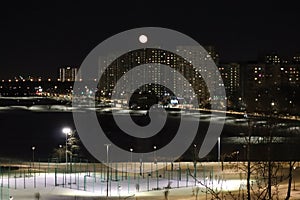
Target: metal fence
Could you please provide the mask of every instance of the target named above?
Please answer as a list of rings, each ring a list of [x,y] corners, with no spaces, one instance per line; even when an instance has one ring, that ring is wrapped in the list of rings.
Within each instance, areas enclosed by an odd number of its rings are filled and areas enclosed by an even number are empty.
[[[163,190],[174,188],[196,186],[196,180],[192,177],[197,177],[204,180],[208,177],[213,178],[213,168],[208,169],[203,165],[199,163],[156,163],[152,162],[146,163],[133,162],[117,163],[110,163],[109,167],[100,163],[91,163],[86,160],[80,160],[76,162],[62,163],[56,162],[52,163],[50,159],[48,162],[12,162],[0,163],[1,169],[0,173],[1,179],[1,199],[9,199],[9,189],[51,188],[56,187],[60,187],[91,192],[104,196],[128,196],[138,191]]]

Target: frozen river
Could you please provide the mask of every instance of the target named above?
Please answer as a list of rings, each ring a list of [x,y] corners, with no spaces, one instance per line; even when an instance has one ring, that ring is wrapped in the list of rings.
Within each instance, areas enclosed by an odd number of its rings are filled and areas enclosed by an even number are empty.
[[[65,142],[65,136],[61,131],[63,127],[67,127],[75,128],[72,115],[72,111],[76,112],[77,109],[65,104],[58,104],[52,101],[50,105],[43,99],[13,99],[18,104],[3,105],[3,99],[1,99],[2,104],[0,107],[0,132],[1,136],[0,143],[0,156],[3,158],[16,158],[26,160],[31,159],[32,155],[31,146],[36,146],[35,155],[36,159],[47,160],[54,149]],[[297,148],[300,144],[300,123],[296,121],[282,120],[276,120],[276,127],[272,129],[273,133],[272,158],[276,160],[300,159],[300,154],[297,153]],[[221,154],[231,155],[235,151],[240,153],[225,159],[242,160],[246,159],[246,138],[249,131],[249,124],[242,116],[234,115],[227,115],[224,128],[221,137]],[[165,135],[170,135],[162,139],[158,137],[156,143],[163,145],[172,138],[179,119],[178,115],[183,115],[187,116],[192,120],[199,120],[199,131],[195,140],[200,145],[210,120],[217,122],[219,120],[218,116],[207,113],[196,113],[188,111],[177,111],[168,113],[168,122],[165,128]],[[268,144],[265,136],[266,128],[266,119],[256,119],[257,126],[252,130],[253,142],[251,149],[251,157],[253,160],[266,159],[266,154],[261,152],[266,151]],[[96,108],[99,122],[103,127],[103,129],[110,132],[110,140],[116,143],[120,136],[119,131],[112,117],[110,109],[106,108]],[[146,111],[132,111],[118,108],[116,112],[117,115],[123,115],[131,112],[133,120],[143,124],[149,120],[146,115]],[[205,159],[209,161],[217,161],[217,145]],[[119,145],[128,150],[126,139],[124,137]],[[193,159],[188,151],[185,153],[185,159]],[[140,146],[138,140],[135,144],[137,149]],[[95,110],[94,108],[85,108],[86,111]],[[22,101],[26,101],[26,105],[22,104]]]

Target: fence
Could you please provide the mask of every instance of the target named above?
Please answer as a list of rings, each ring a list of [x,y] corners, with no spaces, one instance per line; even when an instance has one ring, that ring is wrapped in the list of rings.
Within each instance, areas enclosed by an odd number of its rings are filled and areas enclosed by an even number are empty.
[[[9,192],[9,188],[7,187],[0,186],[0,200],[9,200],[10,195]]]
[[[80,160],[77,162],[64,163],[52,162],[37,162],[33,163],[29,162],[16,162],[0,163],[1,169],[1,182],[2,186],[1,195],[1,199],[5,199],[9,198],[9,189],[51,188],[56,187],[68,188],[90,192],[94,192],[98,194],[110,196],[127,196],[138,191],[163,190],[171,188],[188,187],[196,185],[196,180],[192,177],[197,177],[204,180],[209,175],[211,180],[213,168],[208,169],[203,165],[199,163],[150,163],[131,163],[127,162],[123,163],[110,163],[110,168],[100,163],[90,163],[86,160]],[[156,171],[149,171],[154,169]]]

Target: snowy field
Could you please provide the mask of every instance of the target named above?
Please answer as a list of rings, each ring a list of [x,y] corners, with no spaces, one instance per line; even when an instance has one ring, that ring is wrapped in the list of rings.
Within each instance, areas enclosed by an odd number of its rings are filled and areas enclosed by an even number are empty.
[[[201,170],[194,171],[192,162],[190,164],[192,169],[186,170],[187,165],[182,164],[183,168],[179,170],[178,166],[172,170],[168,169],[144,173],[143,174],[137,173],[116,172],[115,170],[111,170],[109,175],[110,179],[107,182],[107,171],[99,172],[92,172],[88,171],[84,172],[62,173],[48,172],[32,171],[24,173],[18,172],[11,172],[8,177],[8,173],[3,173],[1,179],[2,191],[0,199],[7,199],[11,195],[16,199],[34,199],[36,194],[40,194],[41,199],[73,199],[97,197],[106,197],[106,196],[118,198],[129,198],[132,196],[146,196],[152,193],[157,193],[161,195],[168,189],[192,194],[193,188],[197,187],[201,188],[201,191],[205,191],[205,185],[216,189],[233,190],[237,190],[245,184],[244,181],[237,179],[223,181],[220,174],[215,172],[219,171],[219,167],[215,166],[215,170],[211,166],[210,170],[205,171]],[[202,182],[202,184],[195,181],[193,177],[196,172],[197,179]],[[151,168],[150,164],[146,164],[146,168]]]

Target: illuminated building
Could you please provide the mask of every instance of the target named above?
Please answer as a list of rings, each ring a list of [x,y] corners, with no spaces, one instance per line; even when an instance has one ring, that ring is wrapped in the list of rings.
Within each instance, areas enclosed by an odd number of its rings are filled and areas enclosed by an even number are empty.
[[[277,53],[274,52],[265,56],[265,63],[268,64],[279,64],[281,63],[281,59]]]
[[[300,69],[300,65],[294,64],[254,63],[252,64],[248,64],[245,66],[247,70],[246,71],[247,76],[246,77],[244,90],[246,99],[247,106],[250,110],[259,112],[261,111],[266,112],[271,110],[276,110],[276,112],[293,112],[294,108],[294,103],[296,100],[296,94],[300,85],[299,77]]]
[[[71,81],[75,81],[77,76],[78,69],[76,68],[66,67],[64,68],[59,68],[59,81],[64,82],[69,81],[67,82]]]
[[[292,62],[295,64],[300,64],[300,54],[298,54],[292,57]]]
[[[209,45],[205,46],[204,47],[206,51],[207,51],[210,56],[214,61],[217,66],[219,65],[219,61],[220,57],[219,59],[219,54],[216,50],[215,46]]]
[[[196,59],[190,58],[196,63],[191,63],[184,58],[184,54],[193,54],[193,56],[197,57],[195,48],[188,46],[183,46],[181,47],[177,47],[177,54],[157,48],[141,49],[129,52],[116,59],[113,55],[100,59],[101,64],[105,66],[109,65],[105,71],[99,71],[102,73],[99,85],[99,89],[100,95],[106,96],[110,96],[120,77],[125,83],[121,89],[121,94],[125,95],[130,91],[127,91],[129,84],[137,83],[137,77],[141,78],[144,80],[150,80],[153,82],[141,86],[139,90],[143,92],[154,92],[159,97],[166,95],[177,95],[175,96],[183,98],[189,103],[195,98],[206,100],[209,98],[206,86],[203,81],[201,76],[201,72],[194,68],[193,69],[193,64],[198,64]],[[124,76],[128,71],[138,66],[145,64],[145,67],[136,69],[136,76],[129,79]],[[162,68],[163,64],[173,69],[170,75],[165,68]],[[189,86],[192,85],[192,86],[196,95],[190,96]],[[183,81],[180,77],[176,76],[176,72],[181,74],[188,81]],[[171,88],[167,88],[163,86],[167,82],[172,84]],[[210,55],[206,55],[205,59],[211,59]],[[155,63],[156,65],[150,65],[150,63]]]

